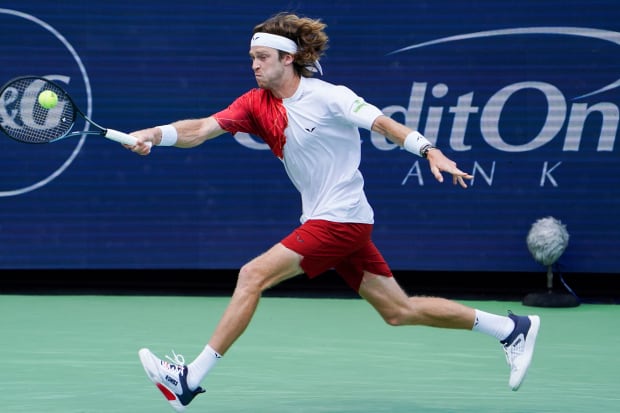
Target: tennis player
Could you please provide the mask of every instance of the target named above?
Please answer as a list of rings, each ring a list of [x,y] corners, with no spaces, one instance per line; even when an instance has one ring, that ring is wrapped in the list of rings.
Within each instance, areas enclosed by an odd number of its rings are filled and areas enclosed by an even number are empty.
[[[140,155],[149,155],[152,145],[191,148],[223,134],[245,132],[262,138],[281,161],[290,179],[301,195],[302,206],[301,225],[261,255],[241,267],[232,297],[212,335],[200,354],[189,365],[178,355],[163,361],[145,347],[139,351],[139,357],[148,376],[162,392],[176,411],[183,411],[196,395],[205,391],[200,386],[209,372],[242,334],[252,319],[263,291],[285,280],[304,273],[312,279],[332,268],[363,298],[369,302],[390,326],[417,325],[477,331],[501,341],[510,367],[509,388],[517,390],[525,377],[532,358],[540,321],[538,316],[496,315],[443,298],[407,295],[394,278],[390,268],[372,241],[373,211],[364,193],[364,181],[359,169],[361,150],[359,128],[376,131],[414,155],[427,159],[433,176],[442,183],[444,173],[452,176],[453,183],[467,189],[466,180],[473,179],[419,133],[392,119],[347,87],[331,84],[313,76],[322,72],[319,60],[327,47],[328,39],[323,21],[280,12],[256,26],[251,36],[249,53],[257,86],[233,101],[229,107],[203,119],[189,119],[133,132],[139,143],[129,148]]]

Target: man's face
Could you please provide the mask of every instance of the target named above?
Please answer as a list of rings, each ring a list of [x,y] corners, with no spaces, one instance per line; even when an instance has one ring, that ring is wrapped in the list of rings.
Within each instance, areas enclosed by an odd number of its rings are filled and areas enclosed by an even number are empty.
[[[255,46],[251,48],[249,53],[252,60],[252,66],[258,86],[265,89],[271,89],[277,86],[282,79],[285,68],[283,61],[279,59],[279,54],[278,50],[269,47],[261,46]]]

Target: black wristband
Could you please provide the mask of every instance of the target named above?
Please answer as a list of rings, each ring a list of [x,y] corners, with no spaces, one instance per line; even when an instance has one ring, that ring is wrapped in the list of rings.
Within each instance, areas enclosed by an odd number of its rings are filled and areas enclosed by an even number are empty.
[[[427,155],[430,150],[435,149],[436,149],[436,147],[430,144],[427,144],[420,149],[420,154],[423,158],[427,158]]]

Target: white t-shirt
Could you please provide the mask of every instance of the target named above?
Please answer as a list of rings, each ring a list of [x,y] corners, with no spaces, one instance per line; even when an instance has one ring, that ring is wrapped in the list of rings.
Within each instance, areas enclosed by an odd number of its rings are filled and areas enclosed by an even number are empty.
[[[231,133],[244,132],[253,134],[262,138],[282,161],[289,177],[302,196],[302,223],[309,219],[321,219],[337,222],[374,223],[373,211],[366,198],[364,191],[364,182],[359,167],[361,156],[361,143],[358,128],[370,129],[376,118],[383,113],[376,107],[366,102],[347,87],[334,85],[319,79],[302,77],[297,91],[290,98],[282,99],[275,98],[269,91],[262,89],[253,89],[238,98],[226,109],[214,115],[221,127]]]

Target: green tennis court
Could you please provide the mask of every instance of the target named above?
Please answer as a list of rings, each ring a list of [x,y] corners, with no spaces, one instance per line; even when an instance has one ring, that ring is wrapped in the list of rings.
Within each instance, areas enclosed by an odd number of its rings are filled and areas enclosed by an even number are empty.
[[[614,412],[620,407],[619,389],[620,305],[593,304],[561,309],[524,307],[518,302],[494,301],[461,301],[469,305],[503,314],[508,308],[517,313],[538,313],[541,317],[541,330],[534,360],[524,385],[516,393],[507,388],[508,370],[500,345],[488,337],[477,333],[417,327],[390,327],[383,323],[371,307],[360,299],[294,298],[265,297],[249,329],[203,383],[208,390],[189,406],[187,412],[352,413],[450,412],[454,413],[539,412]],[[145,375],[136,355],[139,347],[148,346],[161,357],[173,349],[191,361],[204,345],[227,303],[227,297],[40,295],[0,295],[0,360],[2,367],[0,411],[10,413],[173,412],[166,401]]]

